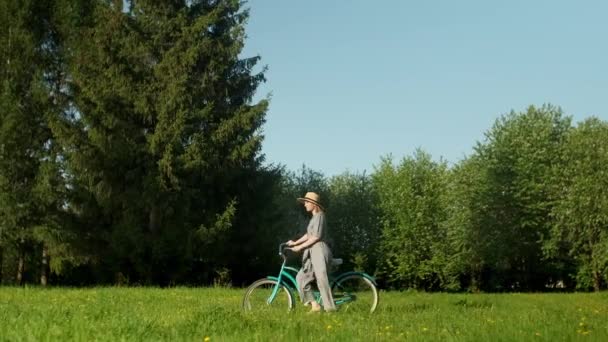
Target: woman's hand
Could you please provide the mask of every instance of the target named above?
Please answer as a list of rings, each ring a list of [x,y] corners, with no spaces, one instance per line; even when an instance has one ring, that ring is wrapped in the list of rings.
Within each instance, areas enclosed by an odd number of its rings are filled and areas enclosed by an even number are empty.
[[[290,240],[286,242],[286,245],[289,247],[291,247],[295,245],[295,242],[292,240]]]
[[[302,247],[300,246],[295,246],[291,248],[293,252],[297,252],[296,253],[302,250]]]

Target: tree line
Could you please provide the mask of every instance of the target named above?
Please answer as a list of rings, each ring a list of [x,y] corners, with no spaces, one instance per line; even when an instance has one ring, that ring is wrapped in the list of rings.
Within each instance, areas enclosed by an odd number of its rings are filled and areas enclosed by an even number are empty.
[[[0,0],[0,47],[0,279],[3,284],[86,285],[130,284],[163,286],[225,284],[242,285],[277,270],[277,244],[303,234],[308,217],[295,199],[308,191],[320,192],[327,211],[331,244],[335,255],[345,259],[344,268],[363,270],[376,276],[382,287],[397,289],[413,288],[434,291],[539,291],[557,289],[601,290],[608,284],[608,122],[592,117],[576,124],[559,108],[548,104],[502,115],[467,157],[451,166],[420,149],[399,161],[383,156],[372,173],[347,173],[330,177],[309,168],[288,171],[284,166],[266,164],[261,149],[268,99],[252,100],[258,85],[265,80],[259,57],[242,56],[248,12],[238,0],[153,1]]]

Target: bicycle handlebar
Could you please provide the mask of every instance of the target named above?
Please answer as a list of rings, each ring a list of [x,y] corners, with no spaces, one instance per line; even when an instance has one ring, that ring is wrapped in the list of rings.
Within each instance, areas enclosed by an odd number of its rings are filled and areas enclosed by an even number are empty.
[[[283,254],[284,250],[284,249],[288,247],[287,244],[288,243],[281,243],[279,246],[279,256],[285,257],[284,252]]]

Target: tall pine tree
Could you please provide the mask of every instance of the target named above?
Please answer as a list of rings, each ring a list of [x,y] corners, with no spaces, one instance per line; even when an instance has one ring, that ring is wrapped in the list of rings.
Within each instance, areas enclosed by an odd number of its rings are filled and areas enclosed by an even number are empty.
[[[50,1],[24,1],[19,3],[4,0],[0,2],[0,11],[3,17],[0,24],[0,39],[4,47],[0,67],[0,253],[12,249],[17,260],[2,259],[16,264],[16,283],[22,283],[25,276],[27,258],[33,260],[33,266],[48,263],[48,248],[53,236],[60,236],[63,183],[60,173],[56,145],[47,123],[50,116],[57,112],[59,106],[53,98],[49,78],[52,61],[50,46],[49,24],[50,20]],[[42,283],[46,285],[47,267],[35,271],[32,267],[31,277],[40,275]]]
[[[264,121],[267,101],[252,103],[252,97],[259,83],[264,80],[263,73],[252,72],[259,58],[240,58],[245,36],[244,27],[248,14],[238,1],[131,1],[125,9],[120,1],[95,3],[86,13],[85,18],[70,30],[68,62],[70,109],[52,126],[62,143],[75,196],[70,203],[71,209],[105,248],[97,256],[99,262],[114,273],[142,283],[185,282],[196,269],[201,280],[209,280],[209,267],[218,263],[219,248],[208,248],[209,244],[222,238],[235,221],[242,194],[252,190],[241,186],[246,177],[259,167],[261,160],[259,153],[262,139],[260,128]]]

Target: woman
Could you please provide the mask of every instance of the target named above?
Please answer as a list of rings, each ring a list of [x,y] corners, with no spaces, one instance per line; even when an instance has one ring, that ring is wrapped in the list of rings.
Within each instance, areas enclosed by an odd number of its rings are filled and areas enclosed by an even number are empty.
[[[335,311],[336,309],[329,284],[328,275],[332,259],[332,254],[330,249],[326,242],[326,232],[325,215],[324,210],[320,203],[320,199],[319,195],[313,192],[307,192],[303,198],[298,198],[299,202],[303,203],[307,211],[312,213],[312,217],[308,225],[306,234],[296,241],[288,240],[287,245],[291,247],[294,252],[304,251],[302,262],[302,267],[298,273],[296,278],[301,299],[305,305],[311,304],[311,312],[320,312],[321,308],[320,304],[316,302],[312,289],[312,282],[316,280],[316,285],[320,292],[323,305],[325,311]]]

